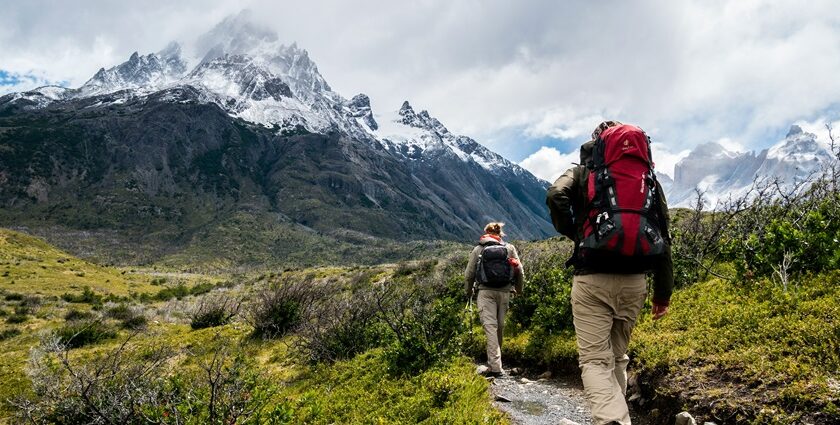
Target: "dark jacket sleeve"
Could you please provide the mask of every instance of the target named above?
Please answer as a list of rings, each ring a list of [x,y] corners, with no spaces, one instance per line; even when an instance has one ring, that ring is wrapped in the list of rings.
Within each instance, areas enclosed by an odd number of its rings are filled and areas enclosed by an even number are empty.
[[[547,194],[546,203],[548,205],[553,224],[557,232],[575,241],[577,234],[574,221],[573,204],[573,200],[577,194],[578,180],[580,174],[576,168],[571,168],[558,178],[548,190]]]
[[[661,259],[655,266],[653,280],[653,302],[658,305],[669,305],[670,298],[674,287],[673,267],[670,231],[670,220],[667,202],[661,187],[657,181],[656,189],[659,194],[659,204],[660,230],[666,240],[666,249]]]
[[[465,270],[464,277],[465,277],[464,284],[464,289],[465,297],[468,298],[472,295],[473,284],[476,278],[475,273],[478,260],[481,250],[481,246],[476,246],[471,252],[469,258],[467,266]]]

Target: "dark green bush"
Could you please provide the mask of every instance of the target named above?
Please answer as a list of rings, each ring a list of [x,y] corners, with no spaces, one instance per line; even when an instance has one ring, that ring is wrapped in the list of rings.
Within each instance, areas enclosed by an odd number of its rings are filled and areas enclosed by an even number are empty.
[[[9,328],[2,331],[0,331],[0,341],[1,341],[12,338],[21,334],[21,333],[20,329],[16,328]]]
[[[188,287],[182,283],[180,283],[173,287],[169,287],[162,289],[154,295],[153,299],[160,301],[167,301],[174,298],[177,299],[181,299],[191,294]]]
[[[124,320],[135,316],[134,312],[131,309],[127,304],[120,304],[106,309],[105,316],[113,319],[120,320]]]
[[[10,324],[18,324],[26,322],[29,318],[31,311],[28,306],[16,306],[14,313],[6,318],[6,322]]]
[[[279,338],[296,328],[309,314],[315,306],[315,301],[322,298],[326,295],[309,278],[301,283],[282,282],[258,292],[254,300],[250,303],[246,320],[254,327],[253,336],[263,338]]]
[[[58,338],[60,343],[69,348],[77,348],[96,343],[116,337],[116,331],[110,326],[98,320],[86,321],[70,322],[55,331],[55,334]]]
[[[333,362],[350,358],[369,349],[386,345],[393,339],[389,328],[378,316],[376,301],[374,294],[370,288],[362,288],[353,293],[326,300],[318,305],[314,311],[311,319],[303,323],[299,332],[298,346],[311,362]]]
[[[148,320],[144,315],[140,314],[136,314],[122,320],[120,323],[120,327],[124,329],[133,330],[138,330],[143,329],[147,326]]]
[[[549,240],[542,249],[533,249],[523,255],[522,260],[526,270],[526,278],[523,294],[516,295],[512,298],[508,319],[510,323],[525,328],[539,329],[550,334],[572,328],[572,315],[570,299],[573,275],[571,268],[565,268],[564,264],[569,254],[567,247],[563,240]]]
[[[64,319],[67,321],[76,321],[92,319],[95,315],[91,312],[72,309],[65,314]]]
[[[205,283],[200,283],[190,288],[189,293],[194,296],[201,295],[208,293],[216,287],[212,283],[204,282]]]
[[[81,294],[72,294],[68,293],[62,294],[61,298],[66,302],[77,303],[100,304],[102,303],[102,296],[97,294],[89,287],[85,286]]]
[[[840,211],[840,195],[836,194],[811,204],[801,200],[802,205],[791,205],[784,207],[775,204],[755,213],[768,217],[767,221],[745,233],[733,231],[723,243],[723,251],[729,256],[733,258],[739,279],[747,279],[766,276],[779,277],[783,274],[793,276],[811,272],[818,273],[840,268],[840,220],[836,219]]]
[[[15,293],[13,292],[5,295],[5,297],[4,297],[6,301],[20,301],[24,299],[24,295],[19,293]]]
[[[461,342],[465,329],[461,315],[462,307],[459,300],[444,298],[425,305],[418,303],[405,310],[400,317],[392,313],[386,321],[394,333],[394,342],[385,349],[385,356],[391,372],[398,375],[414,375],[450,359],[460,352]]]
[[[239,308],[239,303],[231,297],[225,294],[216,296],[205,296],[200,300],[190,316],[191,321],[190,325],[193,330],[226,325],[238,312]]]

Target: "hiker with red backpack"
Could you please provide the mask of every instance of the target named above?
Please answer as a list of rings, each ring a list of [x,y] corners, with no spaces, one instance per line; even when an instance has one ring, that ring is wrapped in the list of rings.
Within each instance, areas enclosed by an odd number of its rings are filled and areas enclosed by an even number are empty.
[[[547,202],[555,229],[575,242],[573,255],[565,265],[575,267],[571,299],[583,386],[595,424],[631,424],[625,399],[627,380],[626,371],[629,359],[626,353],[632,330],[647,297],[646,273],[653,273],[652,315],[655,321],[667,313],[673,286],[673,277],[667,204],[661,187],[656,178],[650,148],[650,140],[641,128],[612,121],[600,123],[592,135],[592,140],[581,146],[581,164],[568,170],[548,189]]]
[[[480,237],[478,245],[471,252],[465,274],[465,296],[471,299],[477,289],[477,304],[479,315],[487,340],[488,376],[497,377],[503,375],[501,352],[504,322],[511,294],[521,294],[523,289],[524,273],[516,248],[512,245],[503,241],[504,234],[502,230],[504,223],[490,223],[485,226],[485,234]]]

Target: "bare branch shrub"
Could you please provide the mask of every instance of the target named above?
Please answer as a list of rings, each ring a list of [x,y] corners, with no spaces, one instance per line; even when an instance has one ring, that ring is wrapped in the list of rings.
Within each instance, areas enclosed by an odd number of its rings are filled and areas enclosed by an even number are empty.
[[[222,326],[228,323],[232,318],[238,314],[242,301],[226,292],[219,292],[200,297],[190,314],[190,324],[192,329],[201,329],[211,327]]]
[[[128,424],[137,423],[166,424],[201,423],[214,424],[235,424],[246,418],[256,419],[272,393],[271,386],[262,378],[258,369],[238,347],[218,335],[195,350],[176,350],[164,344],[137,341],[138,333],[133,333],[116,348],[92,357],[73,355],[60,340],[51,336],[45,338],[39,348],[32,350],[27,371],[33,385],[33,394],[22,395],[10,401],[17,419],[31,423],[94,424]],[[184,369],[182,360],[193,360],[196,367]]]
[[[32,350],[27,373],[32,382],[34,397],[18,397],[10,402],[17,410],[17,417],[30,423],[113,424],[131,423],[149,419],[141,407],[151,404],[163,404],[163,395],[160,391],[164,366],[174,355],[173,351],[163,346],[141,348],[133,343],[136,333],[126,339],[116,348],[91,360],[70,355],[70,348],[54,335],[46,336],[40,347]]]
[[[340,294],[322,300],[313,311],[311,317],[300,325],[296,346],[311,362],[332,362],[348,358],[382,344],[387,337],[384,333],[383,324],[379,317],[374,289],[367,287],[351,293]]]
[[[291,281],[291,278],[282,278],[278,281],[271,283],[268,287],[258,291],[248,308],[246,319],[254,328],[253,336],[263,338],[279,338],[294,330],[302,323],[308,319],[316,306],[316,301],[324,298],[328,295],[327,287],[319,283],[311,276],[306,276],[302,281]]]

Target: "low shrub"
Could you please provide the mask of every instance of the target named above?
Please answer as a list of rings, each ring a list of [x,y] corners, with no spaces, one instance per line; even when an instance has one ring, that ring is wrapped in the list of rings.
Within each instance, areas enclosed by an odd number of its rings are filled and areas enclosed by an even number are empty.
[[[24,295],[23,294],[11,292],[11,293],[6,294],[4,298],[7,301],[20,301],[24,299]]]
[[[110,326],[98,320],[89,320],[87,321],[69,322],[55,331],[54,334],[59,342],[68,348],[77,348],[88,345],[93,344],[116,337],[116,331]]]
[[[299,349],[313,362],[333,362],[350,358],[369,349],[387,344],[392,338],[390,330],[378,315],[376,301],[370,288],[323,301],[314,310],[311,319],[302,323],[296,342]]]
[[[118,304],[118,305],[105,309],[105,316],[117,320],[125,320],[132,317],[136,315],[127,304]]]
[[[65,314],[64,319],[67,321],[76,321],[92,319],[95,315],[89,311],[84,311],[72,309]]]
[[[145,328],[148,324],[148,320],[145,315],[137,314],[122,320],[120,323],[120,327],[124,329],[131,330],[140,330]]]
[[[573,328],[570,298],[573,277],[571,268],[565,268],[564,264],[569,254],[568,246],[563,241],[554,239],[544,242],[549,244],[547,248],[531,250],[521,258],[527,270],[523,293],[512,298],[508,320],[513,324],[526,329],[539,329],[548,334],[564,331]]]
[[[246,319],[254,328],[253,336],[263,338],[279,338],[293,330],[308,317],[315,305],[315,301],[325,297],[324,289],[314,283],[310,276],[302,281],[293,283],[288,280],[276,283],[269,287],[258,292],[247,312]]]
[[[94,304],[94,305],[102,303],[102,296],[97,294],[89,287],[85,286],[81,294],[76,294],[64,293],[61,297],[64,301],[72,303],[81,303]]]
[[[149,346],[128,340],[111,350],[82,357],[70,356],[65,345],[53,338],[32,352],[29,374],[33,390],[8,401],[15,408],[16,422],[78,424],[98,423],[115,424],[128,423],[191,424],[278,423],[265,408],[274,392],[270,383],[252,361],[234,344],[216,339],[203,344],[195,351],[175,350],[166,345]],[[182,355],[196,367],[172,369],[172,361]]]
[[[201,298],[194,309],[190,314],[190,322],[191,328],[195,330],[225,325],[238,313],[240,304],[239,301],[226,294],[220,294],[216,296],[206,296]]]
[[[14,313],[6,318],[6,322],[10,324],[18,324],[26,322],[29,318],[31,311],[28,307],[24,306],[16,306]]]
[[[20,329],[16,328],[9,328],[7,329],[2,330],[4,331],[0,331],[0,341],[1,341],[12,338],[21,334],[21,333]]]
[[[394,340],[385,350],[385,357],[388,361],[390,372],[399,375],[414,375],[444,362],[460,352],[465,326],[462,315],[463,305],[460,298],[438,296],[446,292],[448,281],[439,273],[406,282],[399,279],[382,286],[376,295],[376,304],[379,317],[389,327]]]

